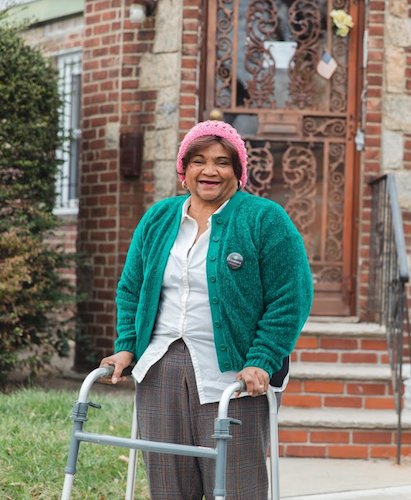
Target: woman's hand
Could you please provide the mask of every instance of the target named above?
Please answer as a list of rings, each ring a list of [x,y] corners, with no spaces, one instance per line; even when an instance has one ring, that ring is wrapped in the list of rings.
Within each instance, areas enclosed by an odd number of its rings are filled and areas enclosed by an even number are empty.
[[[113,374],[111,378],[101,378],[101,382],[108,384],[116,384],[125,380],[127,378],[121,375],[123,370],[128,367],[131,363],[134,357],[133,353],[126,351],[121,351],[116,354],[103,358],[100,364],[100,367],[109,365],[115,367]]]
[[[238,373],[236,377],[237,380],[243,380],[246,385],[246,390],[249,395],[255,397],[264,393],[268,390],[269,382],[269,374],[264,370],[260,368],[256,367],[247,367]],[[235,397],[239,397],[241,393],[236,393]]]

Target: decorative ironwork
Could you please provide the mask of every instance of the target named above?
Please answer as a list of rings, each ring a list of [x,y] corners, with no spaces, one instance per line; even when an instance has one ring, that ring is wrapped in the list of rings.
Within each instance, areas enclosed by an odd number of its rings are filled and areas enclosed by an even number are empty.
[[[333,31],[332,40],[332,54],[337,63],[337,68],[331,79],[331,86],[330,91],[331,95],[330,104],[330,110],[334,112],[345,112],[347,107],[347,95],[348,51],[349,37],[342,38],[338,36]],[[334,0],[333,5],[333,9],[342,9],[348,11],[349,7],[349,0]]]
[[[345,155],[346,149],[345,144],[330,144],[329,160],[327,208],[326,243],[325,244],[325,256],[327,261],[339,262],[342,261],[343,245],[342,246],[343,234],[343,228],[344,220],[343,216],[344,198],[344,185]]]
[[[273,0],[254,0],[250,4],[247,10],[246,25],[246,39],[245,68],[253,77],[246,82],[246,89],[250,98],[243,99],[246,107],[256,106],[261,108],[274,106],[273,98],[274,90],[275,61],[269,49],[265,47],[264,42],[275,39],[275,33],[278,23],[278,18],[276,5]]]
[[[218,0],[217,14],[216,41],[216,66],[215,103],[216,107],[223,108],[230,107],[231,103],[232,69],[232,63],[233,51],[232,47],[234,4],[234,0]]]
[[[303,237],[308,257],[311,258],[314,252],[313,245],[313,238],[311,227],[315,219],[316,212],[315,199],[317,192],[316,187],[317,165],[315,157],[310,148],[299,145],[290,145],[284,154],[282,160],[282,172],[284,180],[285,188],[290,190],[294,193],[287,196],[288,200],[286,204],[285,209]]]
[[[315,92],[315,85],[312,77],[316,74],[316,68],[319,58],[319,41],[321,26],[321,12],[318,3],[314,0],[296,0],[291,6],[289,10],[289,25],[292,35],[299,44],[289,66],[289,92],[291,97],[292,103],[302,109],[312,106]]]
[[[324,266],[313,272],[313,281],[316,283],[340,283],[342,280],[342,270],[341,266]]]
[[[347,11],[348,11],[350,1],[348,0],[334,0],[333,5],[333,9],[341,9]]]
[[[257,196],[266,197],[274,174],[274,159],[270,150],[270,143],[266,141],[264,147],[255,147],[254,149],[248,140],[246,144],[248,156],[248,181],[245,190]]]
[[[341,138],[345,138],[346,134],[346,120],[341,118],[313,117],[304,117],[303,122],[303,134],[310,137],[318,136],[323,137]]]
[[[404,333],[408,333],[409,352],[411,352],[411,341],[410,324],[408,312],[408,303],[405,285],[409,280],[409,274],[401,213],[394,176],[390,173],[371,182],[372,190],[372,206],[369,289],[368,312],[371,320],[379,320],[386,328],[387,341],[389,358],[392,374],[392,384],[398,417],[397,448],[397,463],[401,462],[401,435],[402,427],[401,422],[403,385],[402,374]]]
[[[280,3],[275,0],[215,0],[209,3],[214,12],[209,17],[209,33],[215,33],[215,50],[211,51],[207,65],[206,114],[214,107],[220,109],[227,122],[239,124],[248,140],[249,164],[249,180],[245,189],[254,195],[273,198],[283,205],[292,218],[303,237],[317,284],[318,297],[329,291],[332,313],[345,314],[349,312],[352,292],[347,290],[348,275],[351,271],[351,258],[344,251],[343,241],[352,233],[351,221],[345,220],[345,163],[347,159],[347,139],[350,134],[347,110],[349,75],[354,83],[349,52],[355,53],[358,37],[337,37],[331,25],[330,9],[342,9],[353,14],[357,13],[357,5],[350,0],[296,0]],[[317,72],[317,66],[325,49],[337,60],[338,67],[330,79],[321,78]]]

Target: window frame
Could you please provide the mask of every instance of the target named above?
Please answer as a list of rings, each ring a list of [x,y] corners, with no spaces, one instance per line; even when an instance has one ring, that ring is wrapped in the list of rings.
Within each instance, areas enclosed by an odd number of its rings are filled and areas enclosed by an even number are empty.
[[[80,166],[80,158],[79,153],[81,134],[81,87],[82,65],[82,49],[78,47],[72,49],[59,51],[52,54],[56,61],[56,66],[59,72],[58,88],[64,102],[61,117],[64,137],[69,137],[63,142],[63,147],[56,152],[57,157],[64,162],[59,166],[59,173],[56,179],[56,199],[54,211],[55,215],[76,215],[78,212],[78,191],[76,196],[72,196],[72,190],[77,191]],[[77,158],[73,158],[73,150]],[[73,168],[73,160],[75,163]]]

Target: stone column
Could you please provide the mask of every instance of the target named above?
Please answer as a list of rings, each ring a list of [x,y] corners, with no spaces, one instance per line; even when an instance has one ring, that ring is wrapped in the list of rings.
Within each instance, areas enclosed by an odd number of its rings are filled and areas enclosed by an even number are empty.
[[[157,90],[157,96],[154,115],[154,125],[153,130],[147,131],[145,136],[144,157],[145,161],[154,163],[154,185],[153,202],[176,195],[176,160],[178,143],[180,79],[182,30],[182,3],[171,0],[160,0],[156,17],[156,30],[153,51],[142,56],[140,90]]]
[[[390,0],[386,17],[385,30],[385,58],[384,62],[385,90],[383,97],[382,137],[382,173],[395,172],[401,205],[404,209],[411,209],[411,165],[406,155],[411,135],[411,88],[407,88],[407,76],[410,71],[411,41],[411,20],[408,15],[408,0]]]

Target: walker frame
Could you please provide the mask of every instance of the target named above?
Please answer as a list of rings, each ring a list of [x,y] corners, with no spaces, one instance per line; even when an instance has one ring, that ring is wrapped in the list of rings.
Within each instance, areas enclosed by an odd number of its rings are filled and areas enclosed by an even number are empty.
[[[137,431],[136,404],[134,404],[131,438],[126,438],[83,431],[83,425],[87,420],[87,414],[89,406],[101,408],[101,406],[89,401],[88,394],[94,382],[100,378],[109,378],[114,370],[114,366],[104,366],[91,371],[83,382],[80,390],[78,399],[74,404],[73,411],[71,417],[74,421],[67,462],[65,469],[65,477],[61,500],[70,500],[72,488],[76,471],[80,443],[85,442],[115,446],[129,449],[129,457],[126,493],[125,500],[134,500],[137,457],[138,450],[214,459],[216,463],[215,483],[214,496],[215,500],[226,500],[226,476],[227,442],[230,438],[229,429],[231,423],[240,424],[242,422],[228,417],[228,408],[231,397],[235,392],[243,392],[246,384],[242,381],[236,381],[227,387],[223,393],[218,408],[218,416],[215,420],[214,433],[212,437],[216,439],[216,448],[211,448],[150,441],[137,439]],[[270,470],[271,500],[279,500],[278,420],[277,415],[277,404],[274,389],[270,386],[266,394],[269,405],[270,439]]]

